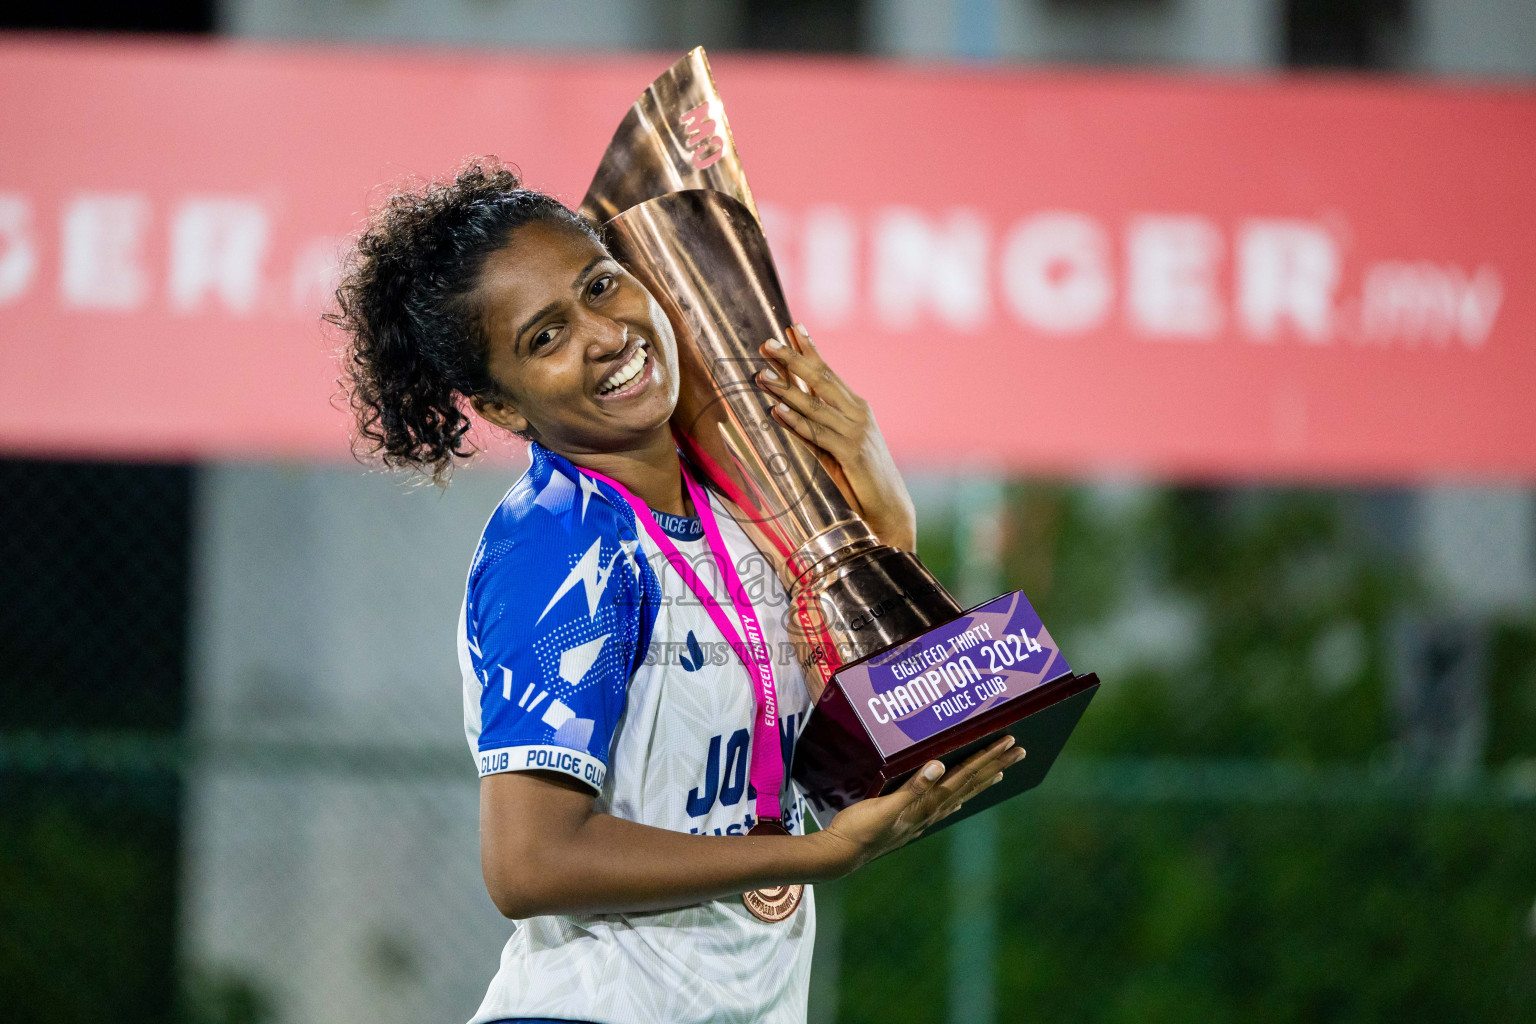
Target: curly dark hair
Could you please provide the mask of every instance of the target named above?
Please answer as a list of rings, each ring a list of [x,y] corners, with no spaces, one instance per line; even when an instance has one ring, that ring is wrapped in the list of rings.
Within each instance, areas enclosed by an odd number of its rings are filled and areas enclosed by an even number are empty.
[[[347,334],[341,383],[355,418],[354,452],[360,459],[377,458],[389,467],[418,469],[440,485],[446,483],[456,459],[466,459],[477,451],[469,439],[468,399],[501,397],[502,391],[488,371],[488,339],[472,295],[486,258],[505,245],[515,229],[536,221],[558,222],[597,237],[590,224],[549,195],[523,187],[518,174],[491,157],[470,159],[449,179],[397,191],[375,212],[345,262],[336,297],[338,308],[324,317]]]

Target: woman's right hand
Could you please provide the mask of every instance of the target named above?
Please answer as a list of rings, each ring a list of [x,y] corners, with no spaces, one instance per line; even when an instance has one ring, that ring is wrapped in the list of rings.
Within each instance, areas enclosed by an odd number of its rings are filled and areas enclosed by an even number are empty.
[[[822,845],[829,879],[839,877],[915,839],[940,820],[959,809],[966,801],[1002,779],[1003,770],[1023,759],[1025,751],[1015,746],[1013,736],[1007,736],[972,756],[955,769],[946,772],[943,762],[930,761],[895,792],[859,801],[838,813],[826,828],[808,837]]]

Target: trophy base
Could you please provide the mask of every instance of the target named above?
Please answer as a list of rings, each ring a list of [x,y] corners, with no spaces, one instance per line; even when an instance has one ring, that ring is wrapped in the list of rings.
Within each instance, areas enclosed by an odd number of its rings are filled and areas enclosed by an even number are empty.
[[[819,828],[827,826],[838,811],[859,800],[892,792],[928,761],[939,760],[953,770],[969,756],[1005,735],[1012,735],[1027,757],[1007,770],[1002,782],[982,792],[926,832],[927,836],[1041,784],[1100,684],[1095,673],[1082,676],[1069,676],[1043,688],[1035,699],[1021,699],[1019,706],[1005,705],[954,734],[946,734],[887,761],[843,729],[840,747],[846,758],[830,764],[827,758],[811,757],[803,764],[797,763],[795,777],[806,790],[809,809]],[[829,706],[839,701],[835,696],[826,701]]]
[[[1013,736],[1017,745],[1026,751],[1025,759],[1005,771],[1003,781],[983,791],[924,833],[931,834],[1037,786],[1043,781],[1100,685],[1096,675],[1091,673],[1085,676],[1072,676],[1053,685],[1054,693],[1041,695],[1042,701],[1057,698],[1054,703],[1037,704],[1038,709],[947,752],[926,754],[905,771],[890,776],[894,763],[882,769],[881,778],[890,777],[880,788],[881,795],[897,789],[924,763],[937,758],[952,770],[976,752],[1006,735]]]
[[[1003,782],[986,790],[930,831],[936,831],[1041,783],[1098,688],[1097,675],[1074,675],[1021,592],[1014,592],[964,614],[916,638],[839,669],[822,694],[796,745],[792,774],[805,792],[812,816],[823,828],[839,810],[859,800],[893,791],[926,762],[937,759],[953,767],[984,746],[1009,733],[1026,752],[1025,760],[1007,770]]]

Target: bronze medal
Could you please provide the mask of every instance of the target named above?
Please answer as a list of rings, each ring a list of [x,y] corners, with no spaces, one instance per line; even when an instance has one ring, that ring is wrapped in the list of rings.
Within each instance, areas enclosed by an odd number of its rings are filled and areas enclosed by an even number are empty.
[[[742,899],[749,912],[760,920],[769,923],[777,923],[790,917],[801,903],[804,893],[804,884],[793,884],[748,891],[742,894]],[[779,819],[762,819],[749,830],[748,835],[791,835]]]
[[[773,923],[785,920],[793,914],[798,907],[803,897],[804,887],[801,883],[744,892],[742,897],[747,909],[756,917],[764,922]]]

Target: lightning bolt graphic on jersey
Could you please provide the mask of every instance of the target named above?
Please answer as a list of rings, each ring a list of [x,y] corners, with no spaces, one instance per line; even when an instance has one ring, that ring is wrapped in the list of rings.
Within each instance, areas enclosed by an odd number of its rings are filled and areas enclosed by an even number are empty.
[[[584,522],[585,516],[590,499],[593,495],[602,496],[596,481],[584,474],[579,474],[577,479],[581,492],[582,499],[580,517],[580,521]]]
[[[639,546],[639,539],[619,539],[620,553],[627,561],[638,579],[643,575],[636,553]]]
[[[536,621],[541,621],[563,596],[579,583],[585,587],[589,618],[595,618],[598,606],[612,571],[623,551],[617,551],[606,567],[602,566],[600,560],[601,538],[594,541],[558,588]]]

